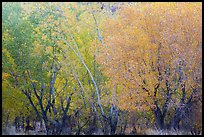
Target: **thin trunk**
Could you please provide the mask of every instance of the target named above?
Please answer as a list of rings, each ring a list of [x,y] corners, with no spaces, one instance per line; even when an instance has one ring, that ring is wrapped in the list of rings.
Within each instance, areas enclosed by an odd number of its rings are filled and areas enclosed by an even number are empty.
[[[83,85],[79,79],[79,78],[76,72],[75,71],[71,60],[68,58],[69,61],[71,66],[72,72],[74,75],[74,76],[82,90],[81,91],[80,89],[83,100],[85,108],[86,108],[86,103],[84,94],[86,90],[85,89]]]
[[[37,116],[37,117],[41,119],[40,113],[39,112],[33,102],[30,95],[24,90],[21,91],[27,96],[27,97],[31,105],[35,111]]]
[[[104,133],[106,131],[105,127],[106,129],[104,122],[103,124],[104,120],[102,122],[102,120],[104,117],[101,118],[98,114],[98,112],[96,108],[93,103],[89,101],[89,102],[97,117],[102,127]]]
[[[125,119],[124,127],[122,133],[123,134],[125,134],[125,131],[127,127],[127,120]]]
[[[69,44],[64,38],[63,36],[62,38],[63,40],[72,50],[80,60],[83,65],[87,71],[89,75],[91,78],[93,84],[96,91],[98,101],[98,105],[101,111],[102,116],[106,116],[104,115],[104,111],[101,103],[100,97],[100,94],[98,93],[100,93],[97,85],[95,80],[94,79],[94,78],[91,72],[84,61],[78,49],[78,54],[73,47],[71,47],[73,46]]]
[[[118,117],[118,111],[114,105],[113,104],[111,108],[110,119],[109,117],[110,123],[109,121],[111,132],[110,131],[111,135],[114,135],[117,127]]]
[[[22,120],[22,126],[23,132],[25,128],[24,124],[25,120],[23,115]]]
[[[98,38],[104,47],[107,48],[106,44],[105,43],[101,34],[101,32],[98,25],[97,21],[93,12],[92,10],[92,15],[95,22],[97,32],[98,36]]]
[[[61,129],[58,129],[60,134],[60,132],[62,132],[64,127],[65,127],[67,119],[67,114],[70,106],[71,100],[71,98],[73,94],[72,92],[69,96],[70,97],[66,96],[66,103],[67,103],[65,108],[64,109],[62,97],[61,100],[61,106],[63,113],[62,120],[62,124],[60,128]]]

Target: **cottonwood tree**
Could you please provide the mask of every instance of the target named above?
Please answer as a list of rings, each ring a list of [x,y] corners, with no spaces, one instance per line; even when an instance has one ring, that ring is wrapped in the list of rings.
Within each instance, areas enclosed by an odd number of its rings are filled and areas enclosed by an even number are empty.
[[[111,81],[110,85],[115,86],[111,83],[116,83],[118,91],[117,98],[117,106],[123,110],[131,110],[152,112],[155,117],[155,121],[160,129],[165,129],[165,118],[168,112],[173,115],[171,123],[171,127],[176,128],[182,119],[181,117],[192,102],[195,92],[201,92],[201,83],[202,79],[201,74],[201,60],[202,56],[201,52],[202,46],[202,28],[201,3],[145,3],[128,6],[125,5],[120,8],[119,15],[114,19],[109,19],[104,24],[104,31],[103,35],[108,48],[106,48],[101,45],[100,54],[97,58],[98,62],[102,64],[105,73],[110,77]]]
[[[75,115],[74,110],[81,106],[85,108],[88,107],[96,107],[89,104],[88,101],[95,102],[95,98],[100,100],[99,90],[96,90],[98,93],[93,96],[93,100],[89,98],[93,92],[87,92],[89,91],[93,91],[94,87],[97,89],[95,76],[99,86],[101,73],[97,72],[97,65],[92,56],[88,52],[87,42],[92,42],[93,36],[89,35],[89,31],[86,26],[82,26],[83,21],[79,22],[75,16],[75,12],[79,14],[75,4],[67,4],[68,7],[58,4],[54,6],[50,3],[37,3],[33,4],[25,3],[21,3],[19,6],[18,16],[15,16],[16,12],[11,9],[8,11],[4,10],[4,16],[5,30],[3,33],[5,39],[3,51],[4,55],[3,57],[4,62],[3,66],[5,79],[11,76],[10,81],[12,85],[16,85],[16,87],[20,89],[19,93],[24,94],[32,108],[36,113],[37,117],[44,122],[48,134],[61,134],[68,124],[68,112],[73,115]],[[82,129],[87,122],[85,120],[84,124],[78,123],[78,132]],[[18,17],[18,22],[20,25],[13,24],[15,20],[9,20],[9,18],[15,19],[15,17]],[[6,23],[11,25],[10,29],[7,29]],[[10,66],[14,67],[11,73],[9,69]],[[16,31],[12,32],[14,30],[13,25],[16,25]],[[76,23],[80,26],[76,26],[72,23]],[[62,33],[69,34],[66,36],[62,34]],[[26,25],[26,30],[22,27]],[[18,50],[13,50],[18,46]],[[77,61],[75,57],[79,57]],[[91,81],[95,83],[92,85]]]

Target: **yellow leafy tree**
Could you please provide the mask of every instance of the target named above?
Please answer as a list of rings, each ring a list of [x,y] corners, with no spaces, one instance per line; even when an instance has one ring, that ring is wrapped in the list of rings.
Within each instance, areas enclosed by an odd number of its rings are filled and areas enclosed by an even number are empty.
[[[103,66],[104,72],[110,77],[112,87],[116,84],[118,88],[117,101],[118,99],[117,105],[122,109],[127,110],[150,111],[154,112],[157,120],[161,117],[162,120],[170,108],[178,108],[181,103],[186,103],[190,100],[194,93],[195,89],[201,93],[201,78],[202,38],[201,40],[202,32],[202,8],[201,3],[148,3],[134,4],[130,6],[126,5],[126,4],[120,7],[119,15],[115,18],[109,19],[104,23],[104,31],[103,35],[108,47],[101,46],[101,51],[97,59]],[[163,120],[156,121],[161,129],[164,123]]]

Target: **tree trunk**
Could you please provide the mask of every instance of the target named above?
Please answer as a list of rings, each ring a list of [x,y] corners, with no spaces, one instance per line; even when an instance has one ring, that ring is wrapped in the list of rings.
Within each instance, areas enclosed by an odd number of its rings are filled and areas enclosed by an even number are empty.
[[[171,127],[176,130],[177,129],[179,129],[179,123],[181,119],[180,120],[181,112],[180,113],[181,109],[177,108],[175,111],[175,112],[172,122]]]
[[[43,120],[45,125],[46,131],[47,136],[49,133],[49,129],[47,116],[45,111],[43,110],[42,109]]]
[[[22,118],[22,128],[24,132],[25,127],[24,124],[25,120],[24,119],[24,115]]]
[[[18,115],[15,119],[15,125],[16,131],[19,131],[20,127],[20,117]]]
[[[179,105],[175,110],[174,116],[171,124],[171,128],[172,128],[176,129],[174,130],[179,129],[179,124],[182,118],[182,115],[185,115],[183,114],[187,115],[188,111],[188,107],[189,109],[192,104],[191,102],[193,94],[194,94],[195,90],[194,88],[193,91],[189,97],[186,103],[185,100],[186,96],[185,83],[181,85],[182,93],[182,97],[181,97]]]
[[[154,111],[156,122],[160,130],[164,129],[164,116],[163,116],[161,111],[157,104],[157,102],[155,102],[156,106],[156,110]]]
[[[113,110],[111,111],[113,111],[111,116],[110,117],[110,123],[111,131],[111,135],[114,135],[116,131],[118,119],[118,110],[116,110],[115,106],[113,106]]]

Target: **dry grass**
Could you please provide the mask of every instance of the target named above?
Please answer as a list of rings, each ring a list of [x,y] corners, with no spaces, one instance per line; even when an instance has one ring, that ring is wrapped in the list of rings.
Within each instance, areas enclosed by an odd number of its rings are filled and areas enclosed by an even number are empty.
[[[147,129],[145,132],[146,135],[192,135],[191,132],[182,131],[168,130],[159,130]]]
[[[18,132],[17,133],[14,126],[13,126],[9,126],[11,127],[2,127],[2,135],[42,135],[46,135],[46,133],[39,133],[35,131],[29,131],[29,134],[28,133],[24,134],[26,133],[22,131]]]
[[[151,128],[144,130],[146,131],[141,131],[136,134],[151,135],[192,135],[191,132],[182,131],[168,130],[158,130],[150,129]],[[16,132],[15,127],[13,126],[9,127],[2,127],[2,135],[28,135],[28,134],[24,134],[26,133],[22,131],[20,132]],[[46,133],[39,133],[35,131],[29,131],[29,136],[30,135],[46,135]],[[100,130],[99,130],[95,132],[94,131],[93,135],[104,135],[104,133]],[[127,133],[126,131],[126,135],[130,134],[132,133]],[[81,135],[86,135],[83,133],[81,133]]]

